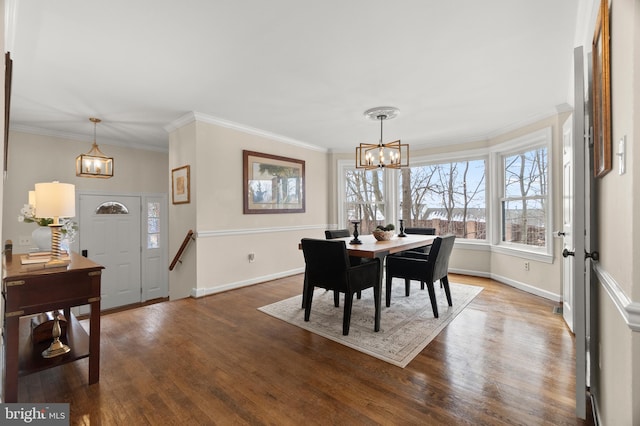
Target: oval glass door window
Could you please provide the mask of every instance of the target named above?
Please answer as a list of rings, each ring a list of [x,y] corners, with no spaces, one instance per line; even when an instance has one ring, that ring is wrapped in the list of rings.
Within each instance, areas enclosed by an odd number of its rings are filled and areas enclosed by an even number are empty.
[[[95,213],[98,214],[129,214],[127,207],[121,203],[114,201],[109,201],[101,204],[97,207]]]

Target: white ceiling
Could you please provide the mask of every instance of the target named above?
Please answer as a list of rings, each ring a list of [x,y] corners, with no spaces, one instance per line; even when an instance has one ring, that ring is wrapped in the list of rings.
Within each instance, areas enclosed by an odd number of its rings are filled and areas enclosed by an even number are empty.
[[[99,145],[113,144],[164,150],[168,147],[167,127],[189,111],[339,152],[351,152],[359,142],[378,142],[379,124],[363,117],[363,111],[376,106],[393,106],[401,109],[398,117],[385,123],[384,142],[399,139],[414,146],[434,146],[482,139],[551,114],[568,100],[577,0],[384,0],[134,0],[6,0],[8,18],[6,43],[14,61],[10,128],[89,141],[94,137],[90,115],[103,119],[97,130]]]

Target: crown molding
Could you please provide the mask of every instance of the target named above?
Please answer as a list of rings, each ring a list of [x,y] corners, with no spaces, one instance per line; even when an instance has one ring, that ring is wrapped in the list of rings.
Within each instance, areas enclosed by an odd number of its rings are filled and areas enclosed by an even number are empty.
[[[245,133],[273,140],[287,144],[315,151],[324,152],[330,152],[326,148],[315,145],[277,134],[227,120],[201,113],[193,111],[185,114],[163,128],[169,133],[193,122],[200,122],[210,124],[235,130]]]
[[[18,132],[57,138],[91,143],[94,137],[70,132],[57,131],[19,124],[12,124],[10,126],[10,132]],[[162,147],[145,144],[127,143],[101,137],[98,140],[100,146],[105,145],[116,146],[151,151],[167,153],[168,151],[168,147]]]

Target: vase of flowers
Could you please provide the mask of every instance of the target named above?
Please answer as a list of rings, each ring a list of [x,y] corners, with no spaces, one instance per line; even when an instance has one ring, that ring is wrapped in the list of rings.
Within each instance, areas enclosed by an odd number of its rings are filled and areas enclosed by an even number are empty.
[[[48,225],[53,224],[53,218],[40,218],[36,217],[34,207],[26,203],[20,212],[21,214],[18,218],[18,222],[34,223],[39,226],[31,233],[33,243],[37,246],[40,251],[49,251],[51,248],[51,230]],[[76,223],[69,219],[63,218],[59,220],[62,225],[61,231],[62,235],[62,239],[66,246],[72,243],[76,238],[78,227]]]

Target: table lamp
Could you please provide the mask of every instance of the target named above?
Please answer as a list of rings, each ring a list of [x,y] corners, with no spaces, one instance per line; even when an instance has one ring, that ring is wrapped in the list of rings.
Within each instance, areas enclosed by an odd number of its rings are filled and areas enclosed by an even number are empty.
[[[61,218],[69,218],[75,216],[75,185],[71,184],[61,183],[56,181],[49,183],[39,183],[35,184],[35,203],[38,217],[51,217],[54,222],[48,226],[51,228],[51,258],[46,266],[62,266],[68,263],[62,260],[60,251],[61,233],[62,225],[59,220]]]

